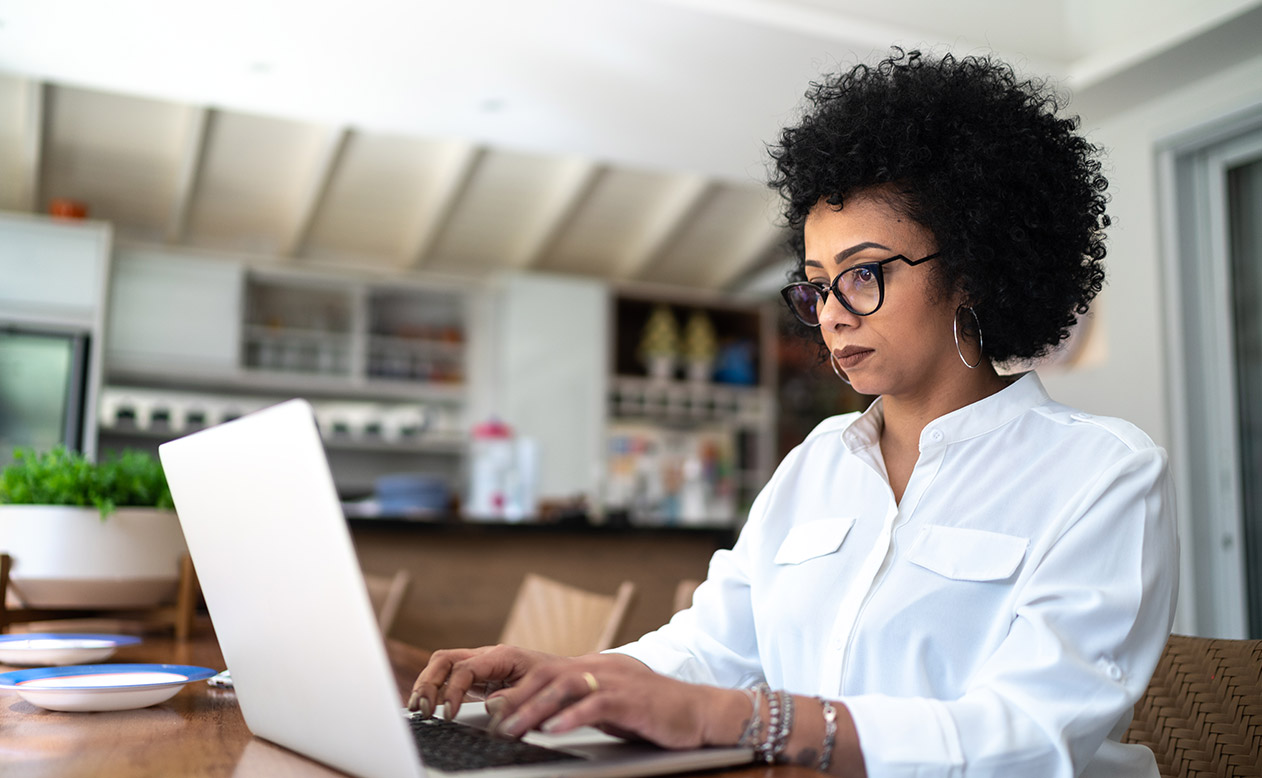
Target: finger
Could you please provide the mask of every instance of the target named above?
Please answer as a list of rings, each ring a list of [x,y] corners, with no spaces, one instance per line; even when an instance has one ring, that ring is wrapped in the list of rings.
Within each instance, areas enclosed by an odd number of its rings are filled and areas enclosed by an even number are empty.
[[[560,711],[592,695],[592,683],[587,678],[595,678],[589,673],[578,671],[555,675],[535,693],[526,695],[499,727],[499,731],[506,736],[515,738],[520,737],[526,732],[537,728]],[[525,687],[530,678],[529,674],[521,686]],[[530,690],[524,687],[520,694],[525,694]],[[541,685],[537,681],[533,686]]]
[[[466,697],[477,687],[518,679],[533,659],[519,649],[507,646],[495,646],[477,650],[453,663],[448,674],[445,686],[441,688],[439,699],[443,703],[446,718],[454,718]]]
[[[615,695],[591,693],[559,711],[554,715],[542,722],[539,728],[547,733],[562,733],[570,731],[581,726],[592,726],[611,727],[623,732],[628,732],[616,722],[615,709],[612,703]]]
[[[467,649],[435,651],[426,666],[418,676],[412,687],[412,693],[407,706],[409,710],[418,710],[426,717],[431,716],[437,705],[439,691],[446,683],[452,667],[455,662],[473,654],[473,650]]]

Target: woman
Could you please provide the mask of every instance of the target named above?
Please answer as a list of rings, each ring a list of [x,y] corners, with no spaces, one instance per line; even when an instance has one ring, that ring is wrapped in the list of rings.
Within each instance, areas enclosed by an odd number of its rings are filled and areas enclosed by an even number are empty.
[[[639,641],[601,655],[564,659],[503,647],[438,652],[417,681],[411,707],[430,713],[441,703],[454,709],[473,684],[506,684],[489,702],[507,736],[593,724],[674,747],[745,743],[768,761],[789,761],[841,775],[1156,776],[1151,752],[1119,742],[1170,631],[1176,590],[1177,548],[1166,454],[1127,422],[1080,413],[1050,401],[1035,374],[1004,376],[994,367],[1044,357],[1059,344],[1102,286],[1105,183],[1091,147],[1041,84],[1019,81],[1008,67],[987,58],[933,59],[898,51],[875,67],[860,66],[812,88],[805,118],[784,132],[772,153],[789,223],[799,231],[800,265],[784,296],[794,313],[821,338],[834,372],[861,393],[880,396],[866,412],[826,419],[785,459],[756,501],[735,548],[717,553],[691,607]]]

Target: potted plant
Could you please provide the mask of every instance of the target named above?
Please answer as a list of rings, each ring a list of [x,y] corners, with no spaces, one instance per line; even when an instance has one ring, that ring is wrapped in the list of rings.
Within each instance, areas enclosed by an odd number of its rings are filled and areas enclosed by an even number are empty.
[[[679,331],[677,322],[669,307],[662,305],[657,305],[652,309],[642,331],[638,354],[651,378],[662,380],[672,378],[679,353]]]
[[[180,559],[187,551],[160,462],[150,454],[133,451],[95,463],[60,446],[41,455],[29,449],[16,450],[13,462],[0,471],[0,551],[11,556],[10,588],[24,606],[35,608],[142,608],[172,599],[179,577]]]
[[[687,365],[688,378],[696,382],[708,382],[712,375],[718,351],[718,339],[713,325],[709,317],[702,310],[694,310],[684,326],[682,352]]]

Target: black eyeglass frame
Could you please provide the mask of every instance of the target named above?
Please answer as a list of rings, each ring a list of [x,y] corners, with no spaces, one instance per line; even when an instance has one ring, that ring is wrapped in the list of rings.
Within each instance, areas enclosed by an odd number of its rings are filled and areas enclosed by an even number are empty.
[[[941,252],[935,252],[917,260],[912,260],[901,254],[878,261],[859,263],[839,273],[829,283],[804,281],[788,284],[780,290],[782,296],[794,316],[806,326],[819,327],[818,315],[827,301],[829,293],[834,294],[848,311],[857,316],[868,316],[877,312],[883,304],[885,295],[883,266],[896,261],[901,261],[910,266],[918,265],[941,256]],[[878,300],[872,310],[862,314],[853,307],[846,297],[837,291],[837,284],[844,275],[857,271],[866,267],[875,273],[878,289]],[[814,290],[819,296],[815,323],[808,322],[799,314],[790,296],[794,289],[808,287]]]

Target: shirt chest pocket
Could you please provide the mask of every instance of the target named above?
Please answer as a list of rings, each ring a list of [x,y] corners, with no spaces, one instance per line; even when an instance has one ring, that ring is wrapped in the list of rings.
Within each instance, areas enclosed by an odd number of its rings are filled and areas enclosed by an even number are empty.
[[[918,566],[953,580],[982,582],[1007,580],[1018,570],[1025,556],[1028,545],[1026,538],[977,529],[930,525],[922,528],[907,553],[907,560]]]
[[[796,526],[789,530],[779,547],[773,561],[777,565],[797,565],[812,559],[835,553],[841,546],[855,521],[854,517],[841,517],[814,521]]]

